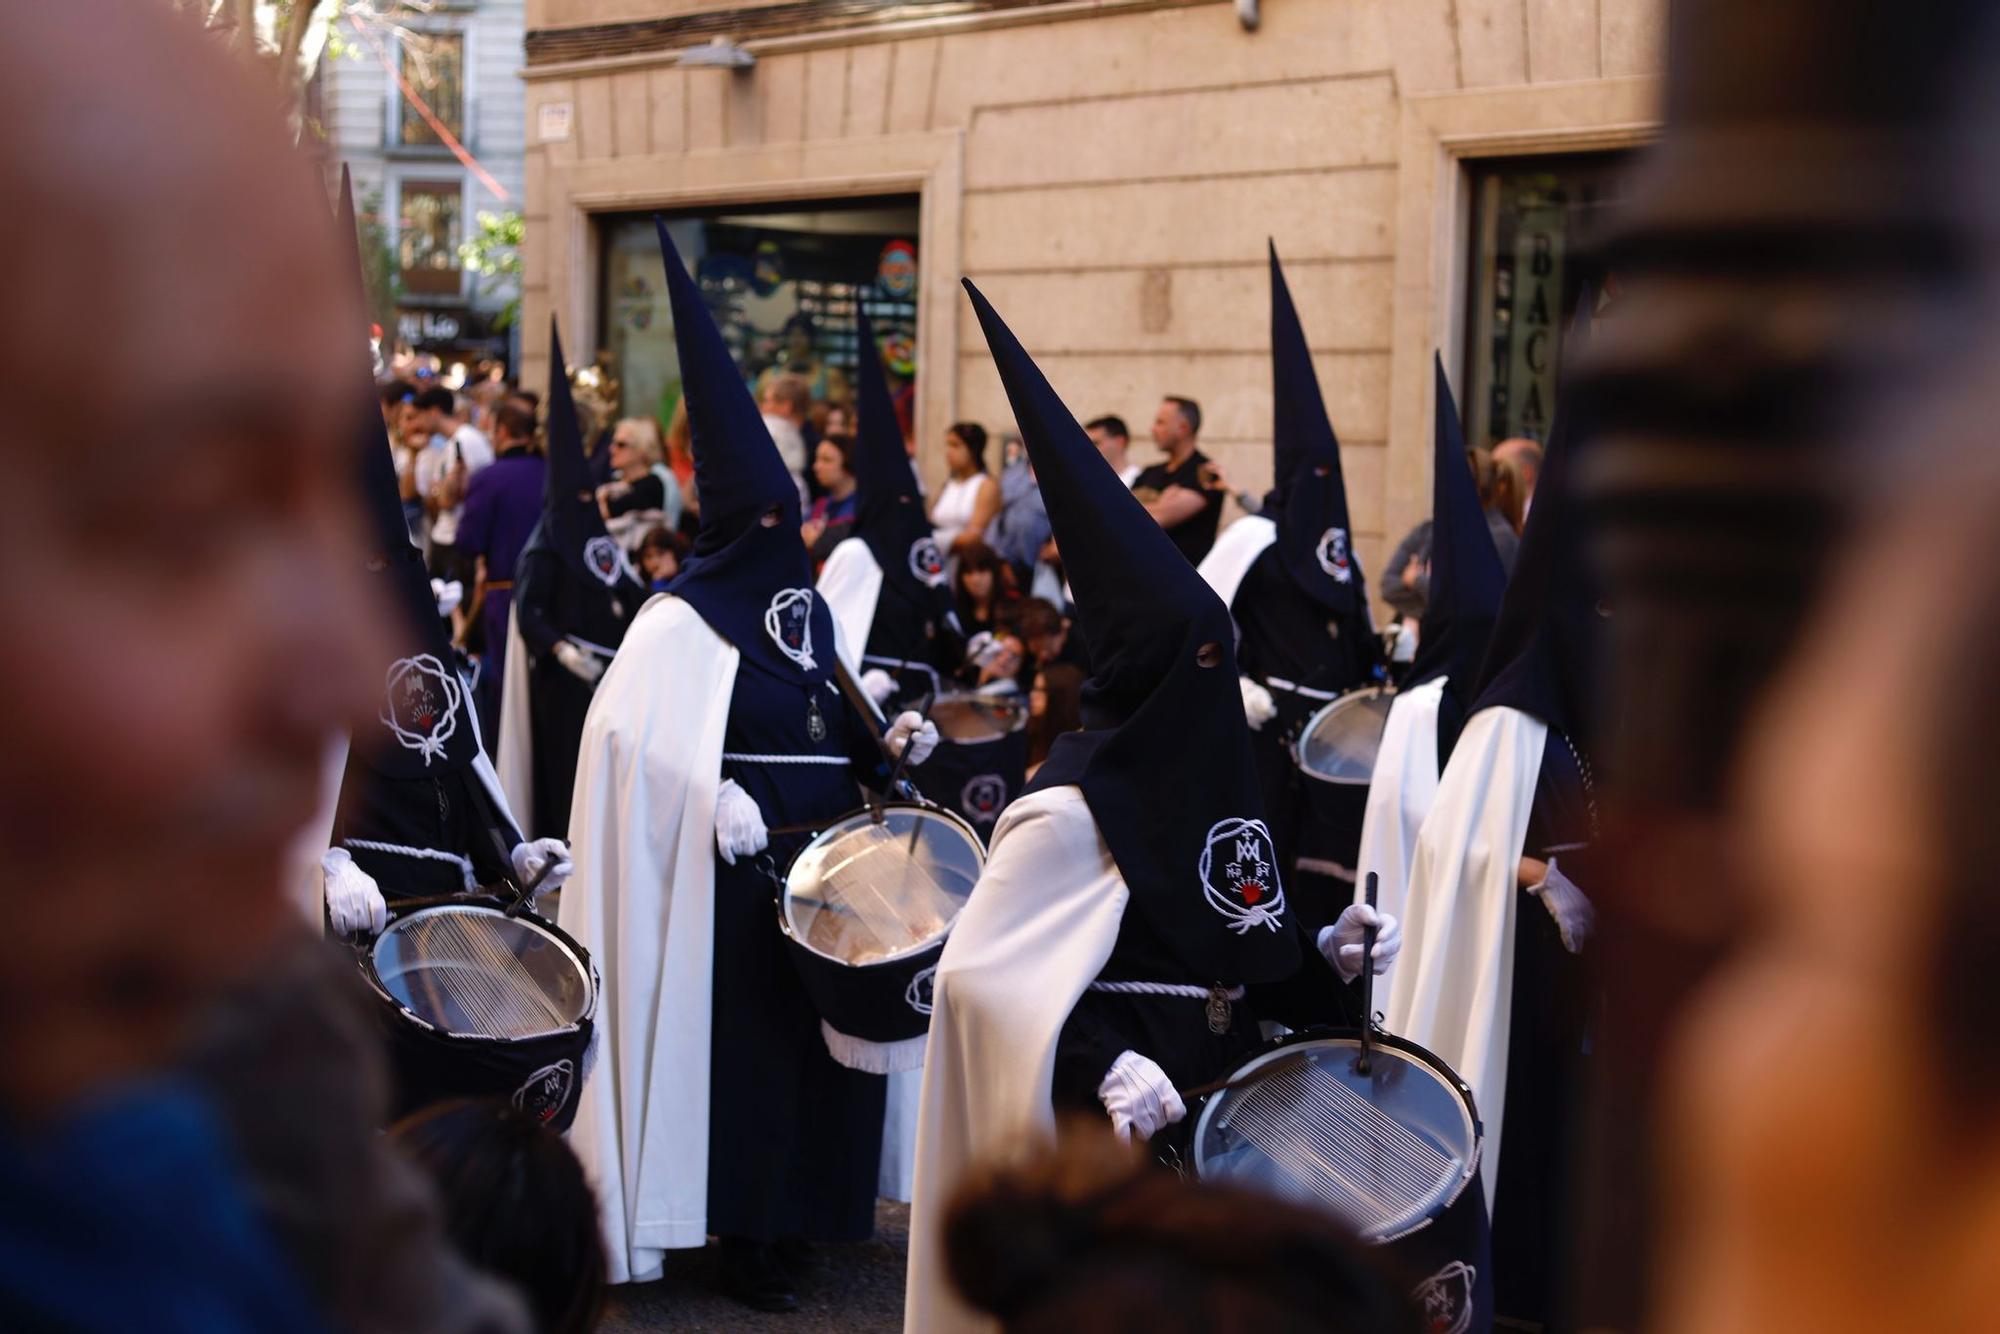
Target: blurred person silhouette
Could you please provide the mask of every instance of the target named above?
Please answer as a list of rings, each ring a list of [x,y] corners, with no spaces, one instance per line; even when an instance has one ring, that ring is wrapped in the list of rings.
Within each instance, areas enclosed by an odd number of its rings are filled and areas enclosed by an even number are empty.
[[[597,505],[610,533],[629,551],[635,550],[644,532],[658,523],[674,529],[680,524],[684,503],[680,481],[666,462],[666,453],[658,425],[649,418],[628,417],[618,420],[611,430],[608,457],[616,479],[595,487]]]
[[[1001,490],[986,468],[985,453],[988,437],[984,428],[975,422],[959,422],[947,428],[943,445],[948,477],[929,508],[937,543],[948,559],[961,556],[975,544],[983,544],[988,530],[1000,510]]]
[[[10,1019],[0,1043],[0,1328],[201,1331],[524,1329],[515,1301],[450,1255],[426,1188],[374,1135],[384,1096],[378,1054],[351,964],[330,953],[283,892],[288,854],[320,805],[331,739],[377,701],[359,509],[353,499],[356,429],[374,413],[352,260],[304,161],[283,143],[277,106],[194,27],[158,6],[79,0],[0,8],[0,105],[15,128],[0,144],[10,204],[0,217],[0,345],[15,414],[0,492],[0,614],[32,630],[0,656],[0,852],[17,878],[0,947],[0,994]],[[70,460],[112,440],[119,460],[86,494],[75,486]],[[104,356],[126,369],[107,380],[91,370]],[[94,404],[87,428],[72,407],[86,393]]]
[[[1656,1328],[1675,1334],[1724,1334],[1784,1328],[1832,1331],[1992,1328],[1991,1261],[2000,1248],[2000,1046],[2000,904],[1991,882],[2000,849],[1989,798],[2000,778],[2000,577],[2000,545],[1993,522],[2000,486],[1987,438],[1994,398],[1989,388],[1945,427],[1966,452],[1956,460],[1907,460],[1912,483],[1869,489],[1872,521],[1849,541],[1812,626],[1754,718],[1738,773],[1732,819],[1744,838],[1735,876],[1749,923],[1734,956],[1697,991],[1677,1024],[1658,1121],[1671,1132],[1658,1177],[1667,1193]]]
[[[689,552],[689,544],[678,532],[664,527],[655,527],[649,531],[641,541],[639,552],[640,569],[645,578],[649,593],[661,592],[679,572],[682,564]]]
[[[1384,1272],[1382,1253],[1364,1251],[1320,1213],[1260,1193],[1191,1180],[1137,1161],[1098,1126],[1065,1124],[1056,1150],[1017,1166],[985,1166],[970,1172],[949,1205],[944,1224],[944,1255],[959,1294],[973,1307],[996,1318],[1003,1334],[1048,1334],[1084,1330],[1099,1334],[1232,1334],[1253,1330],[1282,1334],[1411,1334],[1431,1327],[1398,1298],[1410,1281]]]
[[[596,1326],[606,1289],[606,1262],[597,1220],[597,1204],[580,1163],[561,1135],[542,1121],[501,1100],[459,1100],[429,1107],[392,1126],[391,1137],[430,1179],[442,1201],[446,1234],[476,1268],[513,1284],[528,1298],[539,1334],[584,1334]]]

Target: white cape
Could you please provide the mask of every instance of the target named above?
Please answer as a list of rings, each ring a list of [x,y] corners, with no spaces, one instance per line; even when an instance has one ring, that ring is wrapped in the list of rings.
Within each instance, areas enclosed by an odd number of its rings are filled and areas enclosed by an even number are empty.
[[[904,1327],[909,1334],[954,1334],[997,1327],[958,1300],[946,1271],[941,1228],[944,1209],[970,1163],[1035,1148],[1053,1137],[1052,1085],[1058,1035],[1077,1002],[1109,959],[1130,894],[1077,787],[1065,786],[1025,795],[1007,808],[996,825],[984,873],[953,929],[938,967],[920,1119]]]
[[[498,728],[497,770],[500,786],[518,808],[532,816],[535,810],[532,711],[530,683],[531,659],[518,627],[516,610],[510,605],[503,662],[502,695]],[[532,839],[545,831],[524,828],[523,832]]]
[[[1439,783],[1437,722],[1445,680],[1441,677],[1397,694],[1392,701],[1370,783],[1357,862],[1356,903],[1364,898],[1367,873],[1378,876],[1378,907],[1400,918],[1405,915],[1410,869],[1422,823],[1434,803]]]
[[[851,536],[837,544],[822,567],[816,583],[816,592],[826,604],[847,645],[855,655],[865,653],[877,607],[883,580],[882,572],[866,542]]]
[[[1248,515],[1236,521],[1223,530],[1197,568],[1197,572],[1214,590],[1226,606],[1233,608],[1234,598],[1244,576],[1255,561],[1276,539],[1276,527],[1272,520],[1256,515]]]
[[[1506,1082],[1518,887],[1517,871],[1528,828],[1546,735],[1544,723],[1516,709],[1500,707],[1481,710],[1469,719],[1446,766],[1432,809],[1421,827],[1411,870],[1403,927],[1404,950],[1390,976],[1386,1029],[1434,1052],[1471,1085],[1485,1133],[1481,1166],[1490,1209],[1497,1180]]]

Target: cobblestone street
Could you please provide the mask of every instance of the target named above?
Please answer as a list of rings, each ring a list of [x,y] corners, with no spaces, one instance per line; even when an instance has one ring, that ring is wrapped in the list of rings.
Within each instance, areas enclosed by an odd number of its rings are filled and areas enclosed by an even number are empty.
[[[640,1331],[785,1331],[796,1334],[838,1331],[842,1334],[889,1334],[900,1329],[909,1222],[908,1205],[879,1202],[876,1237],[864,1244],[818,1247],[812,1271],[801,1285],[801,1308],[792,1314],[764,1314],[739,1305],[720,1291],[714,1250],[670,1253],[664,1278],[650,1284],[613,1288],[600,1329],[605,1334],[636,1334]]]

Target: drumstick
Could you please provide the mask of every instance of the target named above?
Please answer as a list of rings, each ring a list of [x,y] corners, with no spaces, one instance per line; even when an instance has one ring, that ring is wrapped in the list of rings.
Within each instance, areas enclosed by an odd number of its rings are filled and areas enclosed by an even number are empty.
[[[1368,1075],[1371,1071],[1372,1001],[1374,968],[1372,959],[1377,937],[1377,926],[1372,920],[1364,929],[1361,965],[1362,1007],[1360,1030],[1360,1053],[1356,1067],[1359,1074]],[[1365,901],[1373,917],[1378,899],[1379,880],[1376,872],[1369,871],[1365,880]]]

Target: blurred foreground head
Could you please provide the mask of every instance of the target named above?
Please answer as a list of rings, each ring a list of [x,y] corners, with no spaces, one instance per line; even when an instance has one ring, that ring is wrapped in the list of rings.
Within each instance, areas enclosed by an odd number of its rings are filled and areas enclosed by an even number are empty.
[[[167,5],[138,0],[0,5],[0,167],[0,367],[12,421],[0,442],[0,618],[9,639],[0,675],[0,861],[7,928],[0,935],[0,1107],[37,1112],[170,1056],[192,1009],[250,969],[286,917],[277,882],[285,843],[313,812],[324,741],[366,699],[358,536],[351,486],[359,319],[323,193],[283,138],[283,117],[248,74]]]
[[[1955,437],[1969,444],[1957,459],[1913,459],[1917,492],[1893,502],[1833,575],[1831,596],[1755,721],[1737,802],[1759,930],[1705,989],[1681,1026],[1666,1122],[1676,1133],[1664,1178],[1675,1190],[1672,1241],[1660,1286],[1667,1330],[1719,1334],[1755,1330],[1963,1329],[1992,1327],[1992,1258],[2000,1252],[2000,878],[2000,567],[2000,466],[1989,441],[1996,396],[1985,390]]]
[[[1363,1331],[1386,1334],[1417,1328],[1414,1315],[1365,1253],[1324,1216],[1260,1194],[1187,1180],[1150,1162],[1138,1163],[1102,1126],[1068,1128],[1048,1155],[1024,1166],[975,1170],[965,1179],[945,1218],[945,1246],[952,1279],[969,1305],[998,1317],[1005,1334],[1051,1334],[1080,1330],[1109,1334],[1323,1334]]]

